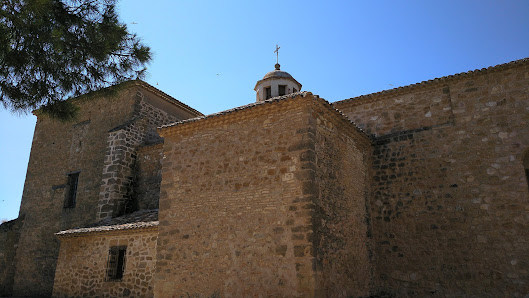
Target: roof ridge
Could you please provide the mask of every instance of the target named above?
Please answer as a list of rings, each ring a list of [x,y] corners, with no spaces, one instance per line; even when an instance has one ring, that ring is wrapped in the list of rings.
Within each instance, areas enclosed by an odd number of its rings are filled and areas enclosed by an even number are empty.
[[[325,106],[329,111],[352,127],[353,130],[365,137],[367,142],[373,143],[373,138],[370,136],[353,121],[346,116],[342,111],[333,106],[333,104],[323,98],[308,91],[302,91],[272,98],[263,101],[255,102],[245,105],[226,110],[208,115],[179,121],[159,127],[159,129],[166,129],[177,126],[218,117],[230,114],[236,112],[267,104],[273,104],[282,101],[295,98],[299,96],[305,97],[312,96],[315,101]]]
[[[134,82],[135,84],[136,85],[141,86],[147,89],[156,93],[166,100],[168,99],[170,102],[174,103],[188,111],[192,113],[193,114],[202,115],[204,114],[186,104],[168,94],[157,88],[142,80],[138,79],[131,81],[128,82]]]
[[[334,107],[333,103],[330,102],[325,99],[318,96],[319,95],[314,95],[315,98],[318,98],[322,100],[324,104],[328,106],[328,108],[345,121],[349,123],[355,130],[357,132],[366,137],[370,142],[374,142],[374,140],[372,136],[367,134],[368,133],[361,128],[352,120],[344,113],[341,110]]]
[[[477,75],[485,74],[492,71],[496,71],[501,70],[512,67],[522,65],[529,64],[529,57],[515,60],[509,62],[483,68],[476,69],[445,76],[428,80],[423,81],[416,83],[380,91],[372,93],[349,98],[333,102],[332,105],[338,105],[350,103],[365,99],[395,94],[416,88],[425,88],[437,84],[442,83],[456,79]]]
[[[171,127],[188,123],[216,117],[232,113],[241,110],[252,108],[252,107],[281,101],[291,98],[294,98],[300,95],[305,98],[308,95],[312,95],[312,93],[307,91],[298,91],[300,92],[291,93],[286,95],[274,97],[263,101],[255,102],[241,106],[206,115],[188,119],[182,120],[159,127],[161,129],[165,129]]]
[[[204,114],[177,99],[155,87],[144,81],[140,79],[138,79],[121,82],[105,87],[76,96],[65,99],[70,100],[76,101],[83,100],[88,100],[103,94],[104,96],[106,92],[110,92],[121,91],[117,88],[125,88],[129,85],[134,86],[139,86],[157,94],[157,95],[168,102],[176,105],[192,114],[198,115],[202,115]],[[36,109],[31,112],[35,115],[39,114],[40,108]]]

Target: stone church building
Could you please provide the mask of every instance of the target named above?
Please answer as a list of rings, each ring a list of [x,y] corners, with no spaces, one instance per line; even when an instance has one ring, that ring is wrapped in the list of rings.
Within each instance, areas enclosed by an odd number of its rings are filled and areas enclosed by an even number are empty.
[[[0,295],[29,296],[238,297],[256,296],[357,297],[423,296],[442,297],[521,297],[529,293],[529,58],[331,103],[309,92],[301,91],[301,84],[278,66],[255,85],[256,102],[207,116],[144,82],[132,81],[70,100],[81,108],[76,122],[62,123],[35,112],[37,119],[19,217],[0,226]]]

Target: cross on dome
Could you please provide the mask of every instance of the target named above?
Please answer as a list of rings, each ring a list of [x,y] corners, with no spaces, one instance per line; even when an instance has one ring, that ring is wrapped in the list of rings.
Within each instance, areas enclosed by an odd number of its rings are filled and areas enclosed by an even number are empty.
[[[280,64],[278,62],[278,55],[280,47],[276,44],[276,48],[274,52],[275,54],[276,52],[276,64]]]

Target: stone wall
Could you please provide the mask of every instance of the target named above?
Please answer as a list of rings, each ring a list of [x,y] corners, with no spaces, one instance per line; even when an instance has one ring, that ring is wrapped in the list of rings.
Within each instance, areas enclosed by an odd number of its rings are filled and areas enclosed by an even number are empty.
[[[372,283],[372,265],[369,258],[372,249],[368,229],[369,217],[367,211],[368,191],[369,156],[371,152],[371,145],[368,138],[360,133],[352,124],[331,112],[326,108],[320,105],[314,105],[313,114],[315,121],[315,129],[313,133],[315,141],[314,151],[309,152],[310,159],[314,159],[315,171],[315,179],[312,185],[316,190],[313,202],[313,244],[315,252],[315,268],[317,275],[318,296],[325,297],[364,297],[369,296]]]
[[[168,110],[163,110],[151,104],[157,102],[153,100],[154,95],[144,91],[138,92],[134,95],[135,107],[134,117],[124,124],[109,131],[107,138],[107,149],[104,162],[103,171],[103,182],[101,186],[100,198],[97,209],[98,211],[98,220],[114,217],[137,210],[138,206],[137,198],[133,197],[134,191],[133,187],[134,181],[137,156],[136,151],[140,145],[154,143],[162,141],[156,130],[157,127],[180,120],[187,119],[179,117],[191,117],[191,114],[180,115],[173,106],[165,107]]]
[[[158,209],[160,192],[160,186],[162,178],[161,173],[162,169],[163,147],[163,143],[158,143],[158,144],[142,147],[137,150],[137,160],[135,172],[135,177],[134,195],[137,201],[138,207],[139,210]]]
[[[283,97],[276,101],[247,107],[193,122],[186,122],[162,129],[165,140],[160,203],[160,218],[158,256],[154,294],[161,297],[187,295],[249,296],[253,295],[280,296],[300,295],[305,296],[366,296],[370,294],[372,271],[368,253],[366,205],[366,171],[370,149],[369,139],[327,103],[309,93]]]
[[[267,296],[305,295],[312,296],[314,291],[314,276],[312,272],[311,226],[309,201],[311,193],[309,189],[303,189],[303,183],[301,155],[306,152],[311,141],[307,129],[310,114],[307,105],[298,104],[302,101],[301,95],[298,100],[277,102],[273,105],[265,104],[248,109],[163,129],[161,135],[165,138],[159,221],[160,219],[155,288],[155,295],[159,297],[194,295],[250,296],[256,294]]]
[[[453,122],[452,103],[450,97],[450,89],[446,86],[437,86],[429,88],[417,88],[412,92],[400,92],[393,96],[389,95],[384,96],[368,95],[353,100],[335,103],[334,105],[348,116],[351,120],[368,134],[376,137],[385,135],[396,132],[418,129],[425,127],[433,127]]]
[[[524,151],[529,147],[529,67],[523,64],[511,64],[507,66],[456,76],[334,104],[377,138],[373,156],[373,178],[370,204],[375,245],[377,290],[402,295],[473,296],[519,296],[529,291],[529,282],[527,278],[529,247],[529,193],[522,160]],[[401,120],[399,130],[391,129],[397,112]]]
[[[16,265],[15,258],[16,248],[17,250],[20,234],[20,230],[23,223],[23,218],[19,218],[0,224],[0,295],[1,297],[13,295],[12,290]]]
[[[71,100],[80,106],[79,114],[75,122],[60,122],[39,114],[37,120],[21,205],[20,215],[25,217],[16,257],[17,265],[14,288],[14,294],[20,296],[51,296],[53,280],[59,247],[59,243],[54,234],[59,231],[88,225],[104,218],[118,215],[124,212],[125,203],[130,201],[132,191],[133,170],[136,159],[136,149],[140,144],[161,140],[155,131],[156,126],[178,119],[185,119],[200,114],[144,83],[132,81],[116,87],[117,92],[111,93],[102,91]],[[68,190],[67,183],[69,173],[79,172],[76,203],[74,208],[63,208]]]
[[[110,233],[95,233],[77,237],[61,237],[60,255],[53,290],[53,297],[123,297],[127,296],[134,297],[153,297],[152,279],[156,264],[156,229],[152,230],[138,230],[118,231]],[[114,246],[126,246],[125,267],[122,279],[118,281],[106,281],[109,249]]]
[[[60,244],[53,234],[61,230],[93,223],[96,219],[96,209],[100,187],[104,154],[106,150],[106,137],[109,130],[121,124],[132,117],[134,103],[129,92],[123,91],[124,93],[109,97],[97,96],[89,96],[75,101],[81,107],[76,122],[62,122],[50,119],[42,115],[38,115],[24,188],[20,211],[20,215],[25,215],[25,222],[22,230],[16,257],[17,261],[14,289],[14,296],[51,296],[55,268]],[[66,184],[68,180],[67,173],[80,170],[75,208],[63,208],[67,190]]]

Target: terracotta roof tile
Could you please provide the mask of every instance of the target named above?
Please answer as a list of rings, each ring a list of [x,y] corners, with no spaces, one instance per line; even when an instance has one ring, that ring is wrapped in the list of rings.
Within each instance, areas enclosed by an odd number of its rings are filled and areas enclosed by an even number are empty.
[[[525,58],[517,60],[506,63],[488,67],[455,74],[432,79],[409,85],[364,95],[361,95],[356,97],[334,102],[333,105],[341,106],[357,102],[357,101],[369,99],[374,98],[379,98],[383,96],[400,94],[402,92],[406,92],[413,89],[417,88],[421,88],[434,85],[440,83],[445,83],[452,80],[464,78],[487,73],[506,69],[517,66],[529,64],[529,58]]]
[[[176,126],[185,124],[204,120],[225,115],[239,111],[249,109],[258,106],[262,105],[271,104],[285,100],[292,99],[298,96],[307,97],[305,96],[311,95],[315,98],[322,101],[326,105],[337,114],[352,125],[354,129],[367,137],[371,142],[373,141],[371,137],[367,135],[365,131],[360,128],[351,120],[340,110],[333,106],[333,104],[318,95],[314,95],[310,92],[306,91],[302,91],[298,92],[280,96],[271,98],[267,100],[259,102],[255,102],[245,105],[223,111],[216,113],[198,117],[188,119],[176,122],[159,127],[159,129],[165,129]]]
[[[151,85],[144,81],[138,79],[138,80],[129,81],[129,82],[133,82],[138,85],[143,86],[143,87],[156,93],[163,98],[177,105],[191,113],[197,115],[203,115],[202,113],[186,104],[178,100],[157,88]]]
[[[292,93],[291,94],[275,97],[259,102],[255,102],[245,105],[215,113],[203,116],[201,116],[184,120],[161,126],[160,129],[163,129],[179,125],[202,120],[221,116],[229,114],[234,112],[251,108],[256,106],[268,104],[285,100],[296,97],[301,95],[303,97],[313,94],[305,91],[300,92]]]
[[[128,214],[119,217],[106,219],[96,223],[83,227],[66,230],[56,233],[57,236],[72,236],[89,233],[104,232],[146,228],[158,226],[158,209],[151,210],[143,210]]]

